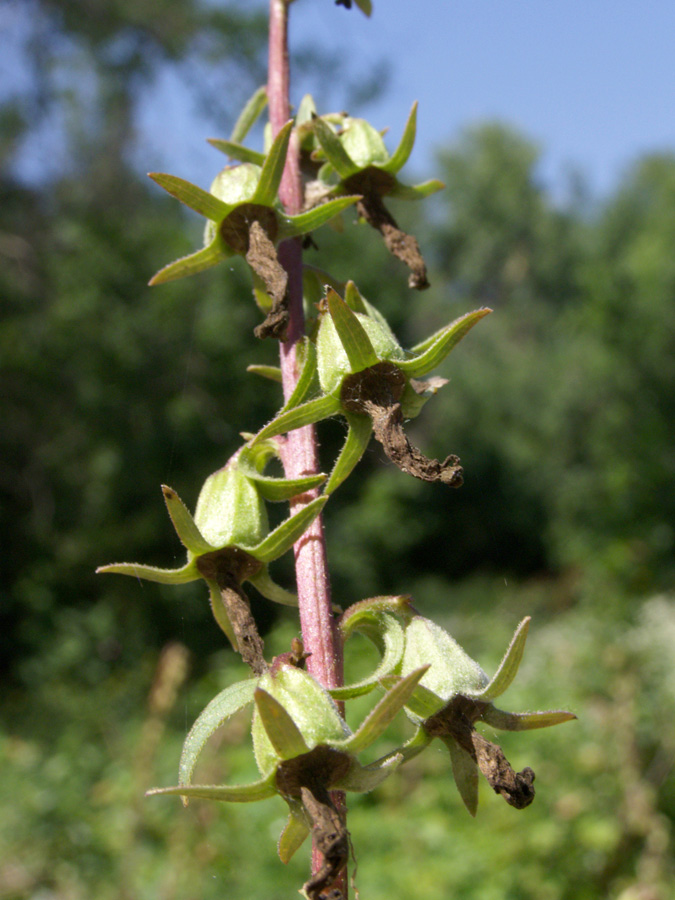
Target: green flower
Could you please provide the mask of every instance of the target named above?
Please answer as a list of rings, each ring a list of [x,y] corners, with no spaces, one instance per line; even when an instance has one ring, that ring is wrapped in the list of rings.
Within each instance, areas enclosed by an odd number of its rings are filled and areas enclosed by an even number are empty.
[[[316,337],[316,354],[307,352],[298,388],[284,408],[251,442],[251,446],[262,440],[335,415],[342,415],[348,423],[347,439],[326,486],[326,493],[331,493],[343,482],[360,459],[373,432],[389,457],[399,468],[421,479],[459,486],[462,480],[458,457],[449,455],[444,462],[428,459],[411,446],[403,431],[403,420],[416,417],[427,400],[446,382],[442,379],[418,380],[437,366],[478,321],[491,311],[483,309],[466,314],[408,351],[401,347],[381,314],[361,296],[353,283],[348,282],[344,301],[333,288],[328,289]],[[321,391],[318,397],[306,401],[316,373]]]
[[[304,887],[308,896],[316,896],[320,889],[332,882],[346,862],[348,851],[348,834],[340,815],[333,805],[328,792],[333,789],[358,792],[369,792],[398,767],[404,756],[395,751],[364,767],[356,757],[377,739],[409,699],[424,673],[424,667],[395,682],[354,733],[349,729],[330,694],[310,675],[297,666],[289,663],[285,655],[276,659],[269,670],[259,678],[238,683],[224,690],[202,712],[186,739],[179,768],[179,786],[149,790],[150,795],[180,795],[185,803],[191,798],[238,802],[250,802],[280,795],[289,807],[289,818],[278,843],[278,852],[282,862],[288,862],[311,831],[316,842],[323,850],[326,863],[321,873]],[[208,738],[235,713],[253,700],[255,705],[252,732],[255,758],[261,779],[248,785],[192,785],[192,776],[198,758]]]
[[[214,179],[209,193],[178,177],[162,173],[151,173],[150,177],[169,193],[207,219],[203,248],[164,267],[150,281],[151,286],[203,271],[235,255],[245,256],[254,273],[255,297],[269,318],[255,331],[259,337],[272,336],[284,338],[287,321],[287,276],[277,259],[275,247],[280,241],[305,234],[321,226],[356,201],[356,197],[340,197],[309,211],[293,216],[286,215],[279,204],[277,196],[284,166],[293,123],[289,121],[278,133],[261,165],[250,161],[226,168]]]
[[[364,119],[345,117],[338,132],[324,116],[314,118],[314,130],[322,151],[314,156],[328,160],[319,172],[319,180],[331,186],[333,194],[361,195],[357,205],[358,214],[381,233],[389,250],[409,266],[411,271],[409,282],[411,287],[421,289],[429,286],[426,276],[426,268],[416,240],[399,229],[397,224],[383,203],[383,197],[411,200],[423,198],[443,188],[443,183],[435,179],[416,186],[403,185],[396,176],[408,159],[413,148],[416,134],[417,103],[414,103],[398,146],[392,155],[388,153],[381,134]]]
[[[400,668],[401,676],[416,670],[422,660],[429,666],[406,709],[409,716],[419,727],[418,733],[404,752],[407,760],[419,752],[436,736],[447,745],[450,754],[454,778],[463,801],[471,815],[475,816],[478,802],[478,769],[482,771],[495,791],[518,809],[532,803],[534,773],[528,768],[519,773],[514,772],[500,748],[488,741],[475,731],[474,725],[480,721],[500,730],[519,731],[547,727],[575,719],[575,714],[560,710],[540,712],[510,713],[496,708],[492,701],[506,691],[515,677],[521,661],[530,621],[529,616],[521,622],[494,677],[490,680],[483,670],[446,631],[428,619],[415,615],[406,627],[404,652]]]
[[[231,619],[231,611],[226,608],[224,592],[227,588],[239,591],[242,582],[249,581],[268,599],[287,605],[297,605],[297,597],[273,582],[268,571],[268,564],[289,550],[323,508],[327,499],[324,495],[312,501],[270,532],[265,501],[283,501],[313,489],[326,479],[322,474],[296,479],[274,478],[263,474],[266,463],[279,452],[274,441],[264,441],[252,448],[242,447],[223,468],[209,476],[200,492],[194,518],[173,488],[162,486],[168,511],[179,538],[187,550],[187,563],[178,569],[166,569],[134,563],[118,563],[100,567],[97,572],[122,574],[166,584],[181,584],[204,578],[209,588],[211,605],[215,619],[235,647],[242,650]]]

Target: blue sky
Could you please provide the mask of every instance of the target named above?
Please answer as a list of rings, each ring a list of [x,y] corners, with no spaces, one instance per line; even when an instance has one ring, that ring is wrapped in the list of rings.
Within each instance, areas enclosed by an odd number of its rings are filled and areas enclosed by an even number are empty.
[[[357,77],[374,61],[386,58],[392,70],[388,88],[377,102],[349,112],[364,115],[379,128],[390,126],[392,144],[397,141],[413,99],[420,101],[418,139],[407,178],[434,176],[434,150],[457,139],[463,128],[487,120],[501,119],[538,143],[542,151],[541,178],[556,193],[563,196],[567,173],[574,168],[583,174],[593,195],[609,193],[630,162],[648,151],[675,150],[675,0],[374,0],[374,15],[369,21],[357,10],[334,6],[333,0],[296,0],[291,8],[291,42],[296,47],[315,38],[320,46],[343,51],[342,66],[334,73],[335,89],[329,101],[332,108],[341,108],[343,66]],[[223,136],[213,123],[197,117],[186,87],[168,72],[142,103],[139,124],[145,136],[136,161],[139,169],[171,171],[207,187],[224,158],[204,142],[206,137]],[[48,170],[58,159],[58,146],[45,129],[23,162],[27,174]],[[0,62],[3,83],[21,82],[17,55],[10,50]],[[0,32],[21,35],[21,1],[10,4]],[[292,95],[296,103],[313,85],[295,78]],[[246,5],[267,6],[267,0],[226,0]]]
[[[433,173],[433,148],[456,139],[462,128],[485,119],[499,119],[515,126],[542,146],[542,177],[553,186],[560,185],[569,166],[579,167],[595,193],[608,191],[629,163],[645,151],[675,149],[675,0],[413,0],[374,0],[373,19],[332,6],[327,0],[296,0],[294,33],[339,34],[344,28],[345,38],[361,54],[389,54],[393,69],[391,89],[367,115],[377,126],[392,125],[392,139],[397,139],[412,99],[420,101],[418,146],[410,163],[425,176]]]

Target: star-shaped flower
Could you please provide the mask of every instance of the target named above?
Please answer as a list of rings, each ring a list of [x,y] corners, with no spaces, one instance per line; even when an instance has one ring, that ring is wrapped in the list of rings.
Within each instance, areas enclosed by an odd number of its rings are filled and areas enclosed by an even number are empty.
[[[289,806],[289,818],[278,843],[278,854],[287,863],[311,832],[325,859],[324,867],[305,885],[305,895],[314,899],[333,882],[346,863],[349,849],[348,832],[329,795],[331,789],[360,792],[370,791],[399,766],[404,757],[397,750],[364,767],[356,757],[377,739],[408,700],[425,671],[424,667],[395,682],[354,733],[350,730],[329,693],[310,675],[288,660],[285,653],[261,677],[233,685],[214,698],[198,718],[186,739],[179,768],[179,786],[151,790],[149,794],[180,795],[185,803],[191,798],[238,802],[254,801],[280,795]],[[252,701],[255,705],[252,731],[255,758],[261,779],[248,785],[192,785],[192,775],[198,758],[208,738],[236,712]]]
[[[250,621],[244,621],[248,604],[240,586],[248,580],[268,599],[287,605],[298,605],[296,596],[272,582],[267,565],[288,551],[323,508],[328,497],[318,497],[270,532],[265,501],[284,501],[318,486],[326,479],[324,474],[295,479],[275,478],[263,474],[266,463],[279,452],[274,441],[264,441],[252,448],[242,447],[224,467],[211,475],[203,485],[193,517],[176,492],[171,487],[162,487],[168,511],[179,538],[187,550],[187,563],[178,569],[166,569],[135,563],[117,563],[100,567],[97,572],[122,574],[166,584],[181,584],[204,578],[209,588],[212,611],[217,622],[235,647],[245,654],[245,646],[255,629]],[[261,644],[256,653],[259,670],[262,648]]]
[[[483,670],[444,629],[425,617],[415,616],[407,624],[405,636],[405,647],[400,668],[401,676],[416,670],[423,660],[429,667],[405,710],[419,726],[418,733],[403,751],[407,760],[418,753],[436,736],[446,744],[450,753],[454,778],[463,801],[471,815],[475,816],[478,802],[478,769],[484,774],[491,786],[516,808],[526,807],[534,799],[534,773],[528,767],[520,773],[514,772],[500,748],[475,731],[474,725],[480,721],[498,729],[518,731],[547,727],[575,719],[574,713],[558,710],[541,712],[509,713],[496,708],[492,701],[506,691],[514,679],[521,662],[530,621],[529,616],[520,623],[495,675],[491,680]]]
[[[397,175],[407,161],[413,148],[416,132],[417,103],[414,102],[398,146],[393,154],[389,154],[380,133],[364,119],[345,117],[337,133],[325,117],[315,117],[314,130],[322,152],[316,155],[328,160],[319,172],[319,179],[332,187],[333,193],[352,195],[357,194],[361,197],[357,204],[357,213],[381,233],[389,250],[410,268],[409,286],[419,289],[429,287],[426,275],[426,267],[415,238],[402,232],[384,204],[383,197],[403,199],[421,199],[443,188],[443,183],[435,179],[413,187],[404,185],[398,180]]]
[[[308,350],[297,390],[281,412],[250,441],[253,447],[259,441],[338,414],[344,416],[349,426],[347,439],[326,486],[325,493],[333,492],[350,473],[361,457],[373,433],[391,460],[404,471],[425,481],[440,481],[451,486],[462,484],[462,473],[457,456],[448,456],[443,462],[428,459],[410,444],[403,430],[403,420],[416,417],[425,403],[446,381],[442,379],[418,380],[437,366],[478,321],[492,310],[482,309],[466,314],[408,351],[401,347],[381,314],[361,296],[353,283],[346,284],[344,301],[333,288],[328,289],[316,337],[316,354]],[[314,399],[304,400],[311,389],[315,370],[322,393]]]
[[[268,319],[255,330],[258,337],[273,336],[283,338],[287,322],[287,275],[277,259],[275,247],[282,240],[306,234],[321,226],[358,199],[352,196],[339,197],[309,211],[293,216],[285,214],[278,201],[278,191],[283,171],[293,122],[288,122],[278,133],[262,163],[248,162],[223,169],[213,182],[209,193],[180,177],[162,173],[151,173],[150,177],[164,189],[186,205],[207,218],[203,249],[164,266],[150,281],[151,286],[197,273],[235,255],[245,256],[254,273],[255,295]]]

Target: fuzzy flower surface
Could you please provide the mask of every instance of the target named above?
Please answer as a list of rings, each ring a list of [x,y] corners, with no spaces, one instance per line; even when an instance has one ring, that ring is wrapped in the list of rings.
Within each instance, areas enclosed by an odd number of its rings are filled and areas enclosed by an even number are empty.
[[[405,629],[405,646],[400,668],[401,675],[414,671],[422,659],[429,666],[406,709],[409,717],[420,727],[407,752],[407,758],[419,752],[434,738],[440,738],[449,749],[455,782],[466,808],[475,817],[478,800],[478,771],[482,772],[496,793],[501,794],[509,804],[519,809],[529,805],[534,797],[534,773],[528,767],[520,773],[514,772],[500,748],[475,731],[474,725],[480,721],[500,730],[521,731],[547,727],[575,719],[575,714],[560,710],[516,713],[506,712],[495,707],[492,701],[506,691],[516,676],[522,657],[530,621],[528,616],[519,625],[495,675],[490,679],[484,671],[445,630],[430,620],[420,616],[414,616]]]
[[[326,479],[324,474],[296,479],[275,478],[264,474],[266,463],[279,452],[274,441],[265,441],[253,448],[242,447],[223,468],[210,475],[202,487],[193,517],[176,492],[168,486],[161,487],[169,514],[179,538],[187,550],[187,562],[179,568],[167,569],[136,563],[116,563],[100,567],[97,572],[122,574],[165,584],[183,584],[203,578],[208,585],[212,610],[217,622],[236,648],[238,644],[231,616],[223,602],[223,591],[249,581],[268,599],[287,605],[297,605],[297,597],[273,582],[268,572],[268,564],[288,551],[322,509],[327,499],[319,496],[270,532],[266,502],[287,500],[318,486]]]
[[[443,461],[428,459],[409,443],[403,429],[404,420],[417,417],[425,402],[447,382],[440,378],[420,380],[442,362],[454,347],[490,309],[480,309],[462,316],[408,351],[402,348],[382,315],[362,297],[352,282],[347,282],[344,301],[333,288],[329,288],[321,307],[315,353],[308,353],[297,391],[286,406],[251,442],[251,446],[262,440],[335,415],[342,415],[348,423],[347,439],[327,483],[325,493],[331,493],[346,479],[363,454],[373,432],[392,462],[405,472],[426,481],[438,481],[457,488],[462,482],[462,473],[457,456],[449,456]],[[307,401],[317,379],[320,393]]]
[[[287,863],[311,832],[326,859],[324,867],[305,887],[306,896],[318,897],[320,891],[334,880],[346,863],[349,849],[348,834],[341,816],[330,799],[329,791],[333,789],[358,792],[371,791],[403,761],[402,753],[395,751],[364,767],[357,756],[377,739],[410,698],[425,670],[424,666],[395,682],[371,711],[355,732],[350,731],[329,692],[285,654],[277,658],[262,676],[232,685],[212,700],[199,717],[185,741],[179,769],[179,784],[174,787],[153,789],[150,795],[180,795],[185,803],[192,798],[237,802],[251,802],[280,795],[289,808],[289,818],[278,843],[278,854]],[[193,785],[192,776],[197,760],[209,737],[235,713],[252,701],[254,705],[252,733],[255,759],[261,777],[258,781],[245,785]]]

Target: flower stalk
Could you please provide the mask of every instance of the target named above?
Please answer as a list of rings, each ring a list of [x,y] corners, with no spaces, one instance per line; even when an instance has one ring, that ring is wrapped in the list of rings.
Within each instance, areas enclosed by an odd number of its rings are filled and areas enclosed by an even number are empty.
[[[342,657],[333,621],[331,594],[322,517],[318,516],[294,547],[297,591],[303,644],[308,655],[307,669],[326,689],[342,686]],[[288,401],[299,379],[298,343],[304,335],[302,268],[302,246],[300,240],[296,238],[282,243],[279,248],[279,260],[288,274],[288,304],[289,318],[285,341],[280,342],[280,360],[284,400]],[[290,118],[290,74],[288,44],[288,27],[289,3],[285,0],[270,0],[268,88],[269,116],[273,135],[277,134]],[[319,467],[315,427],[310,424],[288,433],[281,456],[287,478],[318,473]],[[300,213],[303,205],[303,193],[299,163],[299,150],[296,137],[293,133],[290,140],[279,192],[281,203],[289,215]],[[326,864],[325,848],[314,833],[312,857],[312,874],[318,878]],[[291,506],[292,514],[318,496],[316,489],[296,499]],[[332,803],[339,813],[345,810],[344,793],[332,792]],[[342,895],[346,895],[346,879],[342,875],[338,880]]]

